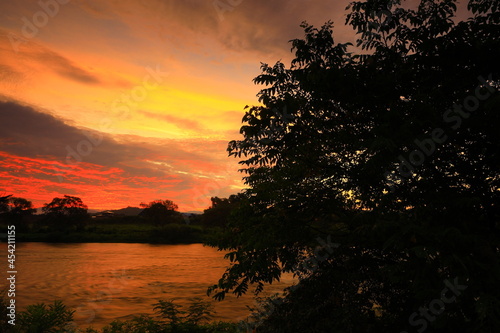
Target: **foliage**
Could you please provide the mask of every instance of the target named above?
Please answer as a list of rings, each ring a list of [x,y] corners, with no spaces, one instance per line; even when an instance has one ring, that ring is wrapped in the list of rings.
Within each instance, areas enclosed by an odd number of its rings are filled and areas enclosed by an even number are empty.
[[[183,218],[185,223],[191,225],[201,225],[203,221],[203,214],[195,213],[183,213]]]
[[[8,196],[0,197],[0,220],[16,225],[16,230],[21,232],[28,230],[29,218],[37,211],[33,206],[32,202],[20,197],[14,197],[11,195]]]
[[[180,305],[174,303],[174,300],[159,300],[159,302],[155,304],[154,310],[159,316],[167,321],[172,327],[179,325],[180,323],[195,326],[208,321],[212,318],[214,313],[212,304],[204,301],[200,298],[194,298],[186,311],[180,310]]]
[[[204,230],[201,226],[197,226],[181,224],[170,224],[163,226],[154,226],[150,224],[141,223],[141,219],[136,219],[136,223],[122,222],[110,223],[101,220],[97,221],[93,220],[89,221],[85,226],[79,230],[60,230],[54,226],[42,226],[35,229],[28,233],[24,232],[16,235],[17,239],[24,242],[32,241],[53,242],[73,242],[77,243],[88,242],[109,242],[132,243],[176,244],[202,243],[210,230]]]
[[[208,209],[204,210],[202,218],[202,222],[205,227],[223,227],[227,225],[228,219],[231,213],[237,206],[243,197],[242,194],[232,195],[228,198],[211,197],[211,205]]]
[[[144,208],[140,215],[145,217],[155,225],[163,225],[173,223],[181,223],[182,219],[181,215],[178,211],[178,207],[173,201],[169,200],[155,200],[148,204],[142,203],[140,205],[141,208]]]
[[[73,315],[74,311],[67,309],[65,305],[60,301],[56,301],[52,304],[46,305],[42,303],[28,306],[25,311],[18,313],[18,318],[15,327],[16,332],[29,333],[59,333],[66,332],[66,327],[73,319]]]
[[[199,243],[203,241],[202,231],[200,227],[182,224],[170,224],[159,227],[152,228],[149,239],[149,242],[154,243],[166,243],[170,244],[177,243]]]
[[[9,199],[10,205],[11,203],[10,213],[17,216],[30,215],[36,213],[36,209],[33,206],[32,202],[23,198],[16,197],[12,197]]]
[[[370,0],[351,4],[347,22],[359,32],[357,44],[367,53],[353,54],[349,44],[335,44],[331,22],[318,29],[304,23],[305,38],[291,41],[295,56],[288,69],[280,62],[273,66],[262,64],[262,72],[253,82],[267,86],[257,94],[261,105],[248,108],[240,131],[244,139],[229,142],[229,155],[240,159],[248,191],[221,237],[210,244],[228,252],[231,264],[218,283],[208,290],[221,300],[228,291],[243,295],[252,284],[258,294],[267,283],[278,280],[283,272],[293,272],[302,278],[297,288],[289,289],[283,302],[275,306],[263,322],[261,331],[343,332],[415,330],[408,317],[441,294],[446,282],[457,278],[468,288],[434,320],[426,324],[439,332],[494,331],[500,329],[494,315],[500,296],[496,283],[500,278],[499,241],[500,163],[499,64],[500,50],[498,1],[473,0],[467,5],[472,14],[465,22],[455,18],[456,0],[422,0],[416,8],[388,0]],[[308,270],[302,264],[313,256],[316,246],[328,235],[341,246]],[[381,23],[380,11],[391,11]]]
[[[168,301],[166,300],[159,300],[159,302],[154,304],[154,309],[156,313],[160,315],[164,319],[166,319],[168,323],[174,326],[183,320],[181,316],[186,312],[178,309],[182,306],[175,304],[173,300]]]
[[[211,303],[203,301],[199,298],[194,298],[188,308],[187,311],[188,314],[185,319],[187,323],[191,324],[196,325],[207,322],[213,317],[214,313],[213,306]]]
[[[87,212],[88,207],[84,204],[80,198],[72,196],[64,195],[64,198],[54,198],[50,203],[46,203],[42,209],[44,213],[49,214],[53,213],[56,214],[66,215],[67,216],[80,215]]]
[[[147,315],[140,315],[126,321],[115,320],[100,330],[90,328],[77,328],[72,321],[74,311],[68,309],[61,301],[57,301],[47,306],[43,303],[28,306],[26,310],[18,313],[18,318],[12,332],[13,326],[3,321],[0,327],[0,332],[29,333],[150,333],[232,333],[238,332],[236,323],[218,322],[207,323],[213,317],[213,313],[211,304],[195,297],[185,312],[179,310],[180,306],[171,301],[160,300],[155,306],[155,311],[160,315],[160,319],[153,318]],[[0,304],[7,305],[5,296],[0,300]],[[6,306],[2,310],[5,312]]]
[[[12,197],[12,195],[9,195],[5,196],[1,196],[0,199],[0,214],[3,213],[10,211],[8,205],[10,197]]]
[[[79,230],[84,226],[84,221],[88,219],[87,207],[80,198],[72,196],[64,195],[63,199],[56,197],[49,203],[44,204],[42,210],[45,215],[45,222],[58,228],[62,229],[66,229],[75,225]]]
[[[222,322],[216,322],[207,324],[197,325],[186,323],[182,323],[175,326],[169,325],[148,316],[143,315],[124,322],[122,321],[115,321],[103,328],[102,333],[235,333],[240,332],[237,328],[237,324]],[[88,331],[88,333],[100,333],[97,331]]]
[[[115,321],[103,328],[102,333],[116,333],[139,332],[168,332],[162,329],[161,323],[145,315],[141,316],[137,316],[129,321],[121,322],[123,321]]]

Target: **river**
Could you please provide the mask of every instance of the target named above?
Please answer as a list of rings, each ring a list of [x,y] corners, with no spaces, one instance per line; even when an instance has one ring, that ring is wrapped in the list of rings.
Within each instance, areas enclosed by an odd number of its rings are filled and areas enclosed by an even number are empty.
[[[138,314],[153,314],[152,305],[160,299],[176,299],[178,304],[187,305],[190,298],[201,297],[205,300],[211,300],[206,294],[207,287],[217,282],[228,264],[220,251],[200,244],[176,245],[163,245],[116,243],[59,243],[55,244],[43,243],[18,243],[16,249],[16,304],[19,312],[28,305],[41,302],[51,303],[58,298],[75,310],[75,324],[82,328],[90,326],[101,328],[115,319],[127,320]],[[231,296],[220,302],[213,302],[216,313],[215,320],[242,321],[249,313],[246,305],[255,305],[251,294],[240,298]],[[292,279],[289,275],[279,283],[271,285],[268,293],[280,291],[285,286],[292,283]]]

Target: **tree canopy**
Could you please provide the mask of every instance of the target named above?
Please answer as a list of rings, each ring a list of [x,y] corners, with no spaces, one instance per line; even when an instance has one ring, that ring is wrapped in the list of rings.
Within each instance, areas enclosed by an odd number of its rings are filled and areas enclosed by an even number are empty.
[[[242,193],[237,195],[231,195],[227,198],[211,197],[211,205],[208,209],[204,210],[202,217],[202,222],[205,227],[222,227],[226,226],[231,213],[238,205],[243,198]]]
[[[288,68],[279,61],[275,65],[261,64],[262,73],[253,80],[265,86],[258,95],[259,105],[247,108],[240,131],[244,139],[231,141],[228,146],[229,155],[240,159],[246,185],[245,204],[240,205],[223,237],[211,244],[227,251],[232,263],[218,283],[208,290],[219,300],[231,291],[241,296],[252,284],[256,293],[286,272],[292,272],[301,278],[298,288],[291,288],[272,310],[263,314],[262,332],[369,332],[382,332],[433,328],[440,332],[496,331],[499,327],[500,294],[495,284],[500,278],[498,225],[500,194],[500,96],[499,92],[500,24],[499,2],[491,0],[468,1],[469,19],[460,22],[455,16],[457,1],[421,0],[417,6],[390,0],[371,0],[350,3],[347,21],[358,33],[357,45],[334,43],[331,21],[318,29],[303,22],[305,37],[291,41],[295,57]],[[453,302],[425,317],[419,310],[441,296],[444,287],[453,284],[466,287]],[[330,242],[341,245],[319,261],[317,249]]]
[[[32,202],[26,199],[9,195],[0,197],[0,221],[4,221],[10,223],[14,223],[18,231],[22,231],[27,230],[29,217],[36,213],[36,210],[33,206]]]
[[[172,223],[179,223],[182,218],[178,210],[178,205],[170,200],[155,200],[147,204],[145,203],[140,203],[140,207],[145,209],[139,214],[145,217],[149,220],[155,225],[162,225]]]
[[[35,214],[36,210],[33,206],[32,202],[24,198],[16,197],[10,197],[9,201],[11,205],[10,209],[10,213],[17,216],[30,215]]]
[[[83,226],[83,222],[88,218],[88,208],[79,197],[64,195],[63,198],[56,197],[49,203],[44,204],[42,209],[48,222],[62,228],[67,228],[73,226],[79,228]]]
[[[8,195],[6,196],[1,196],[0,199],[0,213],[4,213],[9,211],[9,204],[8,206],[9,200],[12,196],[13,195]]]

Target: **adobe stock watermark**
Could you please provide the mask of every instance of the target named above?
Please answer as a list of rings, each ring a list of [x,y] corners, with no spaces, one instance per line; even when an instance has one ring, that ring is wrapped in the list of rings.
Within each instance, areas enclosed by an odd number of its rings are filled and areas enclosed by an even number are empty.
[[[224,18],[224,13],[233,11],[236,7],[240,5],[244,0],[213,0],[212,4],[217,14],[220,21],[222,21],[226,18]]]
[[[125,269],[110,272],[113,277],[111,278],[106,287],[95,293],[94,298],[90,298],[85,302],[76,307],[75,314],[78,320],[83,320],[87,325],[95,320],[96,316],[106,305],[111,303],[114,295],[121,293],[125,287],[129,284],[129,280],[134,278],[127,274]],[[66,325],[65,329],[71,331],[71,329],[75,330],[78,328],[78,324],[74,321]]]
[[[313,251],[313,255],[295,265],[292,269],[293,272],[302,272],[310,274],[314,273],[319,267],[319,263],[326,261],[336,248],[340,247],[340,243],[331,243],[331,235],[328,235],[326,241],[320,237],[315,238],[320,245],[316,246]],[[275,310],[275,308],[283,303],[283,299],[271,299],[267,308],[259,313],[258,321],[249,323],[245,321],[239,321],[239,329],[253,330],[262,324],[266,317],[269,317]],[[300,287],[300,284],[295,284],[288,288],[290,292],[294,291]],[[320,255],[322,251],[324,255]]]
[[[103,132],[110,130],[113,125],[113,119],[125,119],[130,115],[131,107],[136,107],[147,98],[149,92],[157,88],[169,74],[168,72],[163,72],[157,64],[155,69],[150,67],[146,67],[147,74],[142,78],[142,83],[134,87],[111,102],[111,111],[115,118],[104,117],[99,124],[99,129],[95,133],[87,131],[81,131],[86,138],[81,140],[74,146],[66,145],[66,150],[65,167],[54,166],[59,182],[63,182],[63,175],[71,171],[71,168],[81,162],[92,153],[95,148],[102,144],[103,140]]]
[[[416,168],[422,165],[428,157],[430,157],[436,150],[438,144],[443,144],[448,140],[448,136],[443,128],[434,128],[430,133],[426,133],[427,138],[420,140],[415,138],[414,143],[418,148],[410,152],[406,157],[402,155],[398,155],[399,165],[397,171],[385,171],[384,176],[391,192],[395,192],[395,187],[405,179],[412,177],[416,172]],[[487,100],[492,94],[498,90],[489,83],[493,81],[491,73],[486,80],[482,75],[477,78],[479,82],[474,91],[474,93],[464,98],[462,104],[455,104],[443,113],[443,120],[445,124],[449,124],[452,130],[458,130],[461,126],[464,119],[468,119],[474,111],[478,109],[481,102]]]
[[[429,303],[427,307],[420,307],[418,311],[410,315],[409,320],[409,324],[414,327],[419,327],[416,332],[423,333],[427,329],[429,322],[435,321],[437,317],[445,311],[446,304],[449,304],[456,301],[456,300],[468,286],[466,285],[460,285],[458,282],[458,277],[456,277],[453,282],[453,283],[446,279],[444,282],[446,286],[441,292],[440,298],[436,298]],[[407,331],[402,331],[399,333],[410,333]]]
[[[51,19],[55,17],[59,13],[61,4],[62,5],[68,4],[71,0],[39,0],[37,3],[40,9],[33,14],[31,18],[23,16],[21,20],[23,24],[20,30],[21,36],[11,32],[8,34],[8,38],[14,51],[18,53],[20,45],[27,43],[31,39],[35,38],[39,33],[40,30],[47,26]]]

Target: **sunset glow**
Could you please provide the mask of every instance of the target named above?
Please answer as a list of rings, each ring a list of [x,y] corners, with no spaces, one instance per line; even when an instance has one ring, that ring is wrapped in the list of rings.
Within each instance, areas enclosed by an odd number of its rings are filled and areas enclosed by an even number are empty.
[[[91,209],[111,209],[137,205],[141,202],[167,198],[177,202],[181,211],[202,210],[209,205],[211,196],[225,197],[240,191],[243,187],[236,160],[227,158],[227,142],[238,137],[245,105],[257,104],[255,94],[261,89],[251,81],[259,72],[260,62],[290,61],[288,40],[301,36],[300,22],[304,20],[319,26],[330,18],[340,23],[336,34],[341,40],[352,34],[343,24],[346,3],[298,1],[244,1],[230,10],[221,11],[210,1],[108,1],[25,0],[0,3],[0,194],[11,194],[31,200],[38,207],[63,194],[79,196]]]

